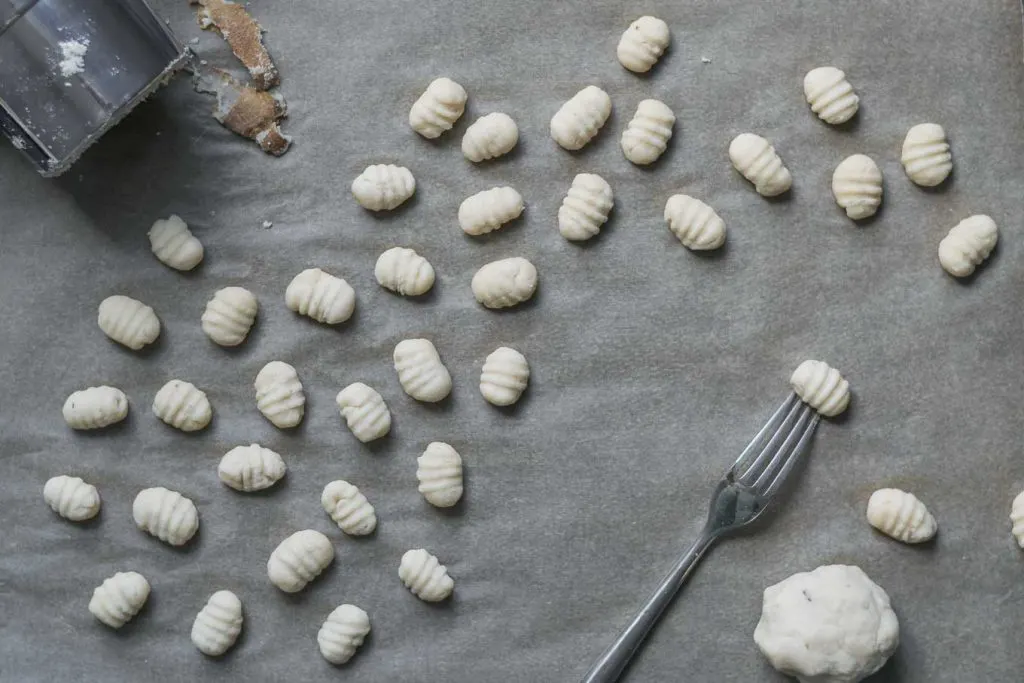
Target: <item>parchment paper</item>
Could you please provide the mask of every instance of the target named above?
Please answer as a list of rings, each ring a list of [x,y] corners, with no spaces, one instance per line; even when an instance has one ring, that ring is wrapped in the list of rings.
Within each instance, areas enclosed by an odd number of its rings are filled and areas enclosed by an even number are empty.
[[[825,359],[846,373],[856,394],[848,417],[821,425],[795,491],[764,531],[717,547],[698,570],[629,671],[628,681],[780,681],[752,644],[763,588],[795,572],[834,562],[856,563],[889,592],[902,623],[902,645],[877,681],[1010,683],[1021,679],[1024,559],[1009,533],[1009,503],[1024,485],[1020,430],[1024,316],[1021,256],[1021,23],[1016,0],[870,2],[352,2],[254,0],[250,6],[280,67],[296,146],[279,160],[221,128],[209,115],[213,103],[180,78],[131,115],[57,182],[40,179],[12,149],[0,149],[1,486],[0,681],[440,681],[462,683],[576,681],[701,527],[712,485],[786,394],[788,374],[805,358]],[[862,517],[871,491],[889,485],[911,489],[930,506],[942,529],[933,546],[905,547],[872,532]],[[321,579],[294,597],[269,585],[264,565],[276,543],[302,527],[320,529],[334,540],[338,558]],[[283,290],[296,273],[315,264],[347,279],[358,292],[357,317],[333,330],[285,309]],[[599,239],[582,247],[565,242],[555,230],[556,209],[576,172],[603,174],[617,193],[613,218]],[[179,490],[197,502],[202,522],[197,539],[175,551],[134,528],[130,510],[136,491],[155,484]],[[390,361],[395,343],[417,335],[432,338],[455,379],[454,396],[440,407],[420,406],[402,393]],[[468,284],[479,265],[516,254],[535,261],[542,281],[534,302],[507,313],[476,306]],[[990,213],[1002,229],[998,250],[971,281],[958,283],[939,268],[935,248],[950,227],[971,213]],[[561,103],[589,82],[609,90],[615,113],[596,141],[577,155],[560,150],[548,137],[548,120]],[[251,383],[260,366],[276,358],[297,366],[309,399],[306,421],[292,433],[279,432],[256,411]],[[898,155],[906,129],[925,120],[945,125],[955,153],[955,176],[935,192],[918,189],[903,174]],[[746,130],[771,139],[796,178],[791,195],[766,202],[728,165],[727,143]],[[834,203],[829,190],[833,167],[856,151],[874,156],[885,174],[885,201],[877,219],[854,225]],[[200,332],[199,315],[216,288],[243,284],[260,298],[259,322],[247,343],[233,352],[216,347]],[[210,594],[226,587],[242,596],[247,620],[240,644],[219,662],[202,657],[188,641],[192,620]],[[710,202],[729,225],[723,251],[701,256],[682,248],[661,221],[665,199],[682,190]],[[449,441],[466,459],[466,500],[448,514],[429,507],[416,491],[415,458],[431,440]],[[669,153],[651,170],[623,160],[617,138],[644,97],[662,98],[679,116]],[[152,304],[165,326],[155,349],[135,354],[108,341],[95,325],[98,301],[117,292]],[[217,481],[216,462],[232,446],[255,442],[280,451],[290,470],[281,485],[263,495],[239,495]],[[407,110],[432,77],[454,77],[471,93],[469,109],[452,134],[428,143],[407,128]],[[800,87],[806,70],[826,63],[843,67],[863,100],[855,123],[833,130],[811,114]],[[376,161],[405,164],[419,181],[415,200],[393,214],[370,216],[348,194],[351,178]],[[380,389],[395,415],[392,436],[371,448],[358,444],[339,419],[334,394],[357,379]],[[125,389],[132,404],[127,425],[100,433],[72,433],[59,408],[69,392],[105,382]],[[147,575],[153,593],[143,613],[118,633],[98,624],[85,609],[94,587],[117,570]],[[467,238],[457,227],[460,200],[499,183],[519,188],[528,203],[524,218],[488,238]],[[533,369],[530,389],[518,407],[500,411],[483,402],[476,385],[484,356],[501,344],[524,351]],[[402,299],[378,287],[372,276],[376,255],[392,245],[412,246],[434,263],[439,283],[423,302]],[[159,386],[175,376],[205,388],[216,410],[210,429],[185,436],[155,420],[148,407]],[[315,637],[323,618],[344,601],[370,612],[373,634],[349,666],[337,671],[319,657]],[[647,12],[669,21],[672,50],[648,78],[629,74],[615,60],[615,45],[629,21]],[[207,259],[195,273],[181,276],[153,259],[145,234],[153,219],[180,213],[207,247]],[[356,483],[376,506],[381,525],[372,539],[347,539],[320,509],[319,490],[335,477]],[[424,546],[446,563],[457,584],[453,601],[436,607],[418,601],[396,578],[401,554]],[[472,166],[459,153],[467,124],[491,111],[506,111],[522,128],[518,149],[497,162]],[[58,519],[42,501],[42,483],[62,472],[97,484],[105,504],[97,522],[77,526]],[[160,0],[155,6],[212,67],[235,64],[220,38],[199,30],[185,1]]]

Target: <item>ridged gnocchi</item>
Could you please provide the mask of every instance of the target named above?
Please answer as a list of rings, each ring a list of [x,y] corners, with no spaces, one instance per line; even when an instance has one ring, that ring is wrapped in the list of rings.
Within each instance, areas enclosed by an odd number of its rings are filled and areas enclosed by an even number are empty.
[[[435,271],[429,262],[412,249],[400,247],[394,247],[383,252],[376,262],[374,271],[375,277],[381,286],[391,291],[404,296],[419,296],[426,293],[433,287],[435,280]]]
[[[106,385],[73,392],[66,400],[61,411],[66,422],[72,429],[87,430],[103,428],[119,422],[126,418],[129,407],[128,399],[122,390]]]
[[[302,384],[294,367],[282,361],[271,361],[260,370],[254,381],[254,386],[258,410],[276,427],[286,429],[297,426],[303,419],[306,400]]]
[[[94,591],[88,606],[90,613],[98,620],[111,628],[118,629],[125,625],[141,611],[150,594],[150,586],[145,577],[136,572],[118,572],[105,580]]]
[[[399,570],[399,578],[403,583],[414,595],[427,602],[439,602],[450,596],[454,587],[454,581],[449,575],[445,566],[440,564],[437,558],[422,548],[407,551],[401,559]]]
[[[930,123],[914,125],[907,133],[902,148],[901,161],[908,177],[918,186],[931,187],[941,184],[949,175],[953,168],[951,151],[945,131],[941,125]]]
[[[869,525],[899,541],[910,544],[926,542],[935,536],[937,529],[937,522],[923,503],[913,494],[897,489],[888,488],[875,491],[869,499],[866,514]]]
[[[1010,519],[1012,527],[1011,531],[1020,548],[1024,549],[1024,492],[1020,492],[1012,501]]]
[[[406,339],[396,345],[393,355],[394,366],[398,374],[400,384],[409,396],[419,401],[434,403],[445,399],[451,391],[452,383],[450,373],[443,363],[433,343],[426,339]]]
[[[364,383],[356,382],[342,389],[335,397],[341,416],[354,436],[361,442],[365,443],[384,437],[391,429],[391,414],[381,394]]]
[[[280,543],[272,553],[267,563],[268,578],[277,588],[287,593],[294,593],[300,591],[324,571],[334,558],[334,549],[329,539],[323,534],[315,530],[307,529],[294,533]]]
[[[851,119],[859,109],[859,98],[842,70],[829,66],[814,68],[806,74],[803,83],[805,96],[814,113],[822,120],[831,125],[839,125]]]
[[[657,62],[668,47],[671,39],[669,28],[666,22],[653,16],[642,16],[633,22],[622,35],[617,47],[617,57],[621,65],[634,73],[644,73],[650,70]]]
[[[666,150],[673,133],[673,127],[676,119],[671,109],[661,101],[653,99],[645,99],[639,103],[637,110],[621,137],[621,148],[627,160],[638,165],[647,165],[656,161]]]
[[[729,147],[729,157],[734,167],[750,182],[754,184],[756,192],[766,197],[777,196],[789,190],[792,185],[792,176],[773,146],[763,137],[749,133],[743,133],[734,138]]]
[[[475,299],[484,306],[492,309],[510,307],[529,300],[535,293],[538,282],[538,274],[535,266],[527,259],[520,257],[513,257],[492,262],[485,265],[476,272],[471,282],[471,286]]]
[[[805,360],[792,374],[790,384],[800,398],[825,417],[833,417],[845,411],[850,401],[850,391],[849,384],[836,369],[821,361],[815,360]]]
[[[562,105],[552,118],[550,124],[550,136],[563,148],[570,151],[579,150],[591,141],[605,124],[611,112],[612,104],[609,95],[598,86],[590,85],[581,90]]]
[[[351,186],[351,191],[357,202],[364,208],[371,211],[393,210],[412,197],[416,188],[415,178],[409,169],[392,164],[375,164],[367,167],[360,175],[355,178]]]
[[[514,120],[505,113],[495,112],[481,117],[468,127],[463,137],[461,146],[464,156],[470,161],[476,163],[505,155],[513,149],[518,142],[519,134],[518,128]]]
[[[250,291],[242,287],[232,286],[217,290],[212,299],[208,302],[201,319],[202,330],[212,341],[221,346],[230,347],[238,346],[246,339],[255,321],[258,310],[258,301]]]
[[[298,314],[305,315],[323,324],[337,324],[347,321],[353,314],[355,307],[355,293],[351,286],[343,279],[332,275],[318,268],[311,268],[303,271],[293,279],[286,289],[285,299],[287,307]]]
[[[724,244],[726,237],[726,229],[723,219],[705,202],[684,194],[679,194],[671,196],[665,205],[664,218],[670,230],[686,248],[697,251],[718,249]]]
[[[138,350],[156,340],[160,333],[161,327],[160,322],[152,308],[135,299],[122,295],[113,295],[103,300],[98,307],[98,326],[112,340],[133,350]]]
[[[43,494],[44,500],[51,509],[66,520],[75,522],[84,521],[94,518],[99,512],[101,507],[101,500],[97,488],[78,477],[63,475],[59,475],[48,480],[44,485]]]
[[[241,632],[243,622],[242,603],[236,594],[228,590],[221,590],[214,593],[197,615],[193,623],[190,635],[193,644],[204,654],[210,656],[218,656],[223,654],[235,644]]]
[[[321,493],[321,503],[323,508],[343,532],[349,535],[358,536],[368,535],[376,529],[377,519],[374,507],[357,487],[344,480],[336,480],[327,484]]]
[[[202,260],[204,256],[204,248],[200,241],[192,234],[184,220],[173,214],[166,219],[159,219],[153,223],[148,233],[152,251],[159,261],[173,269],[181,271],[189,271],[195,268]]]
[[[248,446],[239,446],[232,449],[223,456],[218,466],[218,477],[224,484],[237,491],[246,492],[260,491],[271,487],[286,475],[287,468],[283,458],[276,452],[255,443]]]
[[[973,215],[963,220],[951,229],[945,238],[940,242],[938,252],[940,264],[950,274],[956,277],[966,277],[972,274],[978,265],[988,258],[998,242],[998,229],[993,219],[986,215]]]
[[[185,432],[197,431],[206,427],[212,419],[212,407],[205,393],[189,382],[175,379],[167,382],[157,393],[153,401],[152,408],[154,415],[166,424]]]
[[[461,456],[452,446],[443,442],[431,442],[422,455],[417,458],[418,467],[416,474],[419,483],[418,490],[431,505],[441,508],[453,507],[463,495],[463,465]]]
[[[875,215],[882,200],[883,189],[881,172],[874,160],[864,154],[855,154],[842,161],[835,169],[832,180],[832,191],[838,205],[845,210],[848,217],[854,220],[859,220]]]
[[[446,77],[441,77],[432,81],[413,105],[409,114],[409,124],[418,134],[428,139],[434,139],[451,129],[464,112],[468,96],[464,88],[456,82]]]
[[[584,241],[596,236],[608,219],[614,203],[613,191],[609,184],[598,174],[582,173],[575,176],[571,186],[558,211],[558,226],[560,234],[566,239],[572,241]]]
[[[503,186],[493,188],[476,193],[463,201],[458,209],[458,221],[465,234],[476,236],[489,233],[500,228],[505,224],[519,217],[523,213],[524,205],[522,195],[512,187]]]
[[[193,501],[179,493],[162,487],[145,488],[137,494],[132,507],[133,518],[138,528],[166,543],[175,546],[181,546],[188,542],[198,530],[199,522],[198,512]]]
[[[496,406],[507,406],[515,404],[520,398],[527,387],[530,375],[529,365],[524,355],[517,350],[507,347],[500,347],[487,356],[483,365],[479,385],[480,391],[485,400]]]
[[[330,664],[341,665],[349,661],[363,643],[371,628],[369,618],[366,612],[355,605],[343,604],[330,613],[318,632],[317,639],[321,654]]]

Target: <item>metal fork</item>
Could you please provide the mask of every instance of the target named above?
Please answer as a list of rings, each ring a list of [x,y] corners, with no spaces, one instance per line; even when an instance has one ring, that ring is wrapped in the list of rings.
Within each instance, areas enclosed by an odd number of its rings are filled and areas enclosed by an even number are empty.
[[[821,416],[792,393],[775,412],[742,453],[717,486],[711,498],[707,522],[697,540],[675,563],[667,575],[628,625],[582,679],[582,683],[614,683],[704,554],[718,540],[754,522],[772,503],[806,447]]]

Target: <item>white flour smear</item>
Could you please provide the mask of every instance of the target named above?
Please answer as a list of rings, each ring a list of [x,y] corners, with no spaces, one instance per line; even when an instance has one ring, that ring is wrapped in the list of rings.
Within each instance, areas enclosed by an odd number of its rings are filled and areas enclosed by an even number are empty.
[[[65,77],[69,77],[81,73],[84,69],[84,58],[88,50],[89,40],[84,38],[77,40],[61,41],[58,45],[61,51],[61,60],[59,64],[61,73]]]

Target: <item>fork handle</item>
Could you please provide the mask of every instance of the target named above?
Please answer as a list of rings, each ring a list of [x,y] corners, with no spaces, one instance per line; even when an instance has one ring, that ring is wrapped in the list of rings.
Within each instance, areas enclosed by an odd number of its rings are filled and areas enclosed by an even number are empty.
[[[583,678],[581,683],[613,683],[619,679],[620,675],[662,614],[685,582],[698,562],[717,539],[717,535],[705,529],[696,541],[677,561],[649,598],[619,635],[611,646],[605,651]]]

